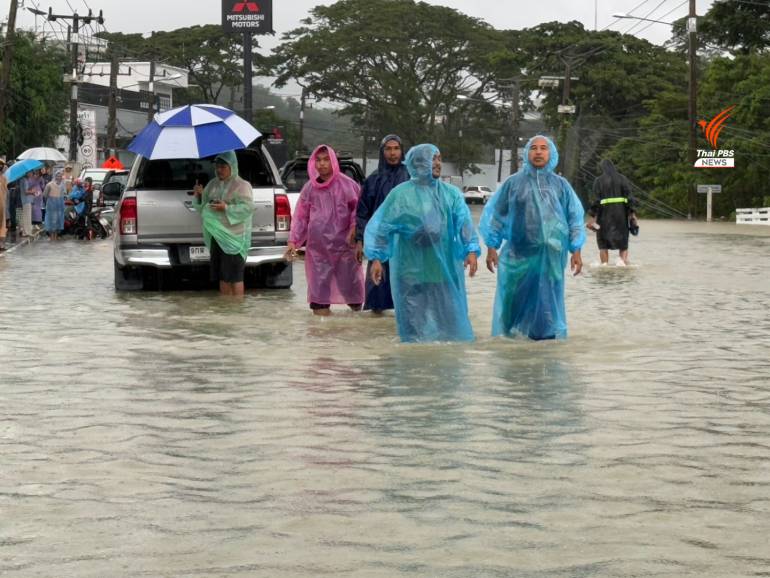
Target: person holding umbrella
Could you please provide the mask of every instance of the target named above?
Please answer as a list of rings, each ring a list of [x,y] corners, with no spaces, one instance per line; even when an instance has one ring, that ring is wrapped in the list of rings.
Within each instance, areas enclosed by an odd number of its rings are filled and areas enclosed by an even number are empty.
[[[244,277],[245,263],[251,243],[252,223],[252,216],[255,209],[252,199],[252,187],[248,182],[238,176],[238,163],[234,150],[218,154],[214,159],[216,178],[211,180],[205,188],[197,182],[193,190],[195,196],[193,207],[201,213],[204,241],[210,253],[211,281],[218,281],[221,294],[241,297],[244,293]]]

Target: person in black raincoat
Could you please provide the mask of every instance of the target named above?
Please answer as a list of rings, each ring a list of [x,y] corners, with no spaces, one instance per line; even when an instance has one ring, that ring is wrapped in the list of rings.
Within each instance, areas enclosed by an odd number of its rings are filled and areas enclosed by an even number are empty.
[[[623,264],[629,264],[628,250],[629,230],[634,234],[638,234],[638,226],[635,213],[636,201],[632,195],[630,183],[626,177],[619,173],[610,159],[603,159],[600,164],[602,173],[594,182],[592,203],[588,212],[592,218],[586,226],[595,231],[602,265],[609,263],[609,250],[618,250],[620,258]]]
[[[380,206],[393,188],[411,179],[409,173],[403,162],[404,156],[402,142],[399,136],[391,134],[383,138],[380,145],[379,166],[365,181],[357,207],[357,218],[355,236],[357,247],[357,256],[360,262],[363,256],[363,239],[366,226],[374,213]],[[364,310],[371,310],[376,314],[394,307],[390,284],[389,262],[383,263],[384,273],[383,280],[378,286],[372,282],[370,273],[371,263],[369,264],[366,276],[366,296]]]

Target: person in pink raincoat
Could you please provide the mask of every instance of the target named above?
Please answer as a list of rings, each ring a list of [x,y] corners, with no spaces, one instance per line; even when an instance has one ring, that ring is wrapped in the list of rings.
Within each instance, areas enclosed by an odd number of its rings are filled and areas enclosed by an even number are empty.
[[[355,245],[349,243],[350,234],[356,224],[356,212],[360,187],[355,181],[342,173],[334,150],[326,145],[320,145],[313,152],[308,162],[309,179],[301,191],[292,221],[290,238],[285,256],[290,262],[295,258],[299,247],[306,244],[305,265],[310,307],[316,315],[329,315],[331,304],[346,304],[353,310],[360,310],[365,296],[365,283],[362,265],[357,257]]]

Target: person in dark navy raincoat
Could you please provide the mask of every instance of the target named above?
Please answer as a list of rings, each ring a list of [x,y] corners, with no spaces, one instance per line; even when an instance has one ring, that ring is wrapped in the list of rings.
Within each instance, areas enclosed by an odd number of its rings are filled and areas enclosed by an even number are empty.
[[[355,234],[355,238],[357,245],[357,254],[360,260],[363,254],[364,229],[375,212],[384,201],[393,188],[409,180],[409,173],[403,163],[404,155],[401,138],[391,133],[382,139],[380,146],[378,169],[367,178],[364,184],[357,208],[357,224]],[[365,309],[377,314],[394,307],[390,283],[389,265],[386,261],[383,265],[384,272],[382,282],[375,286],[370,277],[371,263],[368,267],[367,273]]]

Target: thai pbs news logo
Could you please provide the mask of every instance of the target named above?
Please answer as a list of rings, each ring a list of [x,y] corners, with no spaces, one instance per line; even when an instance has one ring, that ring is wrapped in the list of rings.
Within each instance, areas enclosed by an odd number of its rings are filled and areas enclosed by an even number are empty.
[[[730,116],[731,111],[735,108],[734,104],[721,112],[709,121],[702,120],[698,122],[706,139],[711,146],[713,150],[697,149],[697,159],[694,165],[695,168],[735,168],[734,150],[728,149],[719,149],[718,144],[718,139],[726,121]]]

